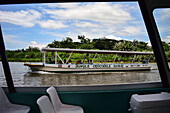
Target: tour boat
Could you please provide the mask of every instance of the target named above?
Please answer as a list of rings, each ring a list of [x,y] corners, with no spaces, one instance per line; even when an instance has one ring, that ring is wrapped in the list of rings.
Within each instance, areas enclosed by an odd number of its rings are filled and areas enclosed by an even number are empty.
[[[146,27],[152,46],[160,75],[161,81],[145,83],[122,84],[112,85],[75,86],[55,86],[63,103],[71,104],[81,106],[85,113],[129,113],[128,109],[130,108],[130,99],[133,94],[141,94],[139,95],[148,94],[153,94],[163,92],[170,92],[170,71],[163,48],[162,44],[156,23],[152,12],[156,9],[170,8],[170,0],[111,0],[114,2],[134,2],[138,4],[140,8]],[[6,54],[4,41],[1,29],[0,30],[0,52],[4,71],[4,75],[6,79],[7,87],[3,87],[3,91],[4,90],[8,98],[12,103],[26,105],[30,107],[31,109],[29,113],[40,113],[39,107],[36,102],[38,98],[44,95],[48,95],[45,90],[50,86],[42,87],[35,87],[37,86],[31,87],[26,86],[24,87],[18,87],[14,86],[14,85]],[[26,5],[36,3],[47,3],[52,2],[50,3],[56,2],[54,3],[63,2],[61,3],[68,2],[72,2],[67,0],[10,0],[1,0],[0,3],[2,5],[9,5],[8,7],[15,5],[23,5],[23,7]],[[104,2],[104,0],[97,0],[94,2]],[[5,102],[1,101],[1,106]],[[83,2],[78,0],[75,2]],[[132,7],[133,11],[136,7]],[[164,15],[168,14],[166,11]],[[162,106],[155,106],[160,108]],[[164,107],[161,108],[164,109]],[[169,28],[164,28],[167,29]]]
[[[63,72],[67,73],[74,72],[100,72],[119,71],[134,71],[149,70],[151,69],[151,65],[149,63],[150,59],[153,54],[153,52],[144,52],[128,51],[124,51],[98,50],[79,49],[75,49],[57,48],[44,48],[42,49],[43,57],[43,63],[33,63],[25,62],[24,64],[25,66],[29,66],[33,71],[38,71],[57,72]],[[115,62],[118,55],[134,55],[133,59],[132,59],[131,63],[119,63],[121,62],[115,63]],[[81,60],[76,63],[69,62],[71,61],[71,57],[73,53],[84,53],[86,54],[84,58],[81,63]],[[137,55],[150,55],[150,56],[148,60],[145,60],[141,63],[135,63],[135,58],[136,60]],[[55,61],[46,63],[46,52],[51,52],[54,54],[55,52]],[[107,63],[103,62],[106,54],[112,54],[114,55],[112,63]],[[69,57],[65,59],[65,62],[58,53],[59,52],[61,52],[70,53]],[[96,63],[94,62],[96,57],[98,54],[100,54],[98,55],[104,54],[101,62],[100,63]],[[94,54],[92,60],[86,59],[86,56],[89,54]],[[57,57],[59,58],[59,62],[58,64]],[[121,58],[121,56],[119,59],[120,62]],[[85,59],[87,60],[85,63]],[[50,59],[51,61],[51,58]]]

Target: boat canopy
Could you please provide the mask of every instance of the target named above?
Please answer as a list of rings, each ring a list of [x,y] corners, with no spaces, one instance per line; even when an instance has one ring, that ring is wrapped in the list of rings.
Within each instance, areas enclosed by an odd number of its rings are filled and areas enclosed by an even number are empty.
[[[53,52],[66,52],[81,53],[92,53],[96,54],[94,53],[101,54],[112,54],[127,55],[153,55],[153,52],[144,52],[130,51],[121,51],[107,50],[96,50],[82,49],[73,49],[59,48],[42,48],[42,51]]]

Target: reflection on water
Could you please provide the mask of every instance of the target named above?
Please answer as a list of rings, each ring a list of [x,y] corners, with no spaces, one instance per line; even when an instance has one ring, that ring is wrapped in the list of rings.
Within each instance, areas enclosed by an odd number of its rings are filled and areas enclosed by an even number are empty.
[[[99,72],[79,73],[56,73],[40,72],[36,72],[32,73],[30,69],[27,67],[22,65],[24,64],[20,62],[21,63],[12,62],[14,63],[10,63],[10,66],[14,82],[15,86],[40,86],[59,85],[92,85],[111,84],[130,83],[145,82],[160,81],[158,70],[144,71],[123,72]],[[6,86],[5,79],[2,69],[1,67],[0,70],[0,85]],[[1,64],[0,65],[2,67]]]

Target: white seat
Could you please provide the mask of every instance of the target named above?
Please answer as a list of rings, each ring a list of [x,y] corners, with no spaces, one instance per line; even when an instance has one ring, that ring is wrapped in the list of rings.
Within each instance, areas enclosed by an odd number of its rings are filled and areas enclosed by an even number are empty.
[[[45,96],[41,96],[37,101],[37,103],[39,107],[41,113],[56,113],[54,110],[53,106],[51,102],[48,97],[44,95]]]
[[[50,97],[50,99],[53,105],[54,109],[56,113],[83,113],[83,111],[82,107],[78,106],[72,105],[63,104],[60,100],[56,90],[54,87],[51,87],[46,90]]]
[[[0,113],[28,113],[30,111],[30,107],[24,105],[12,104],[8,99],[5,93],[1,87],[0,88]]]

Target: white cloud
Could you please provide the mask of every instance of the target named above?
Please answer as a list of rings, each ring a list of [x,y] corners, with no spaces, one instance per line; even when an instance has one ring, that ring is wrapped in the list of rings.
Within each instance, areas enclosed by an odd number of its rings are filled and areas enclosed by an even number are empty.
[[[121,39],[123,38],[112,35],[109,35],[105,36],[106,38],[110,39],[119,40],[123,40]]]
[[[138,26],[128,26],[124,27],[124,30],[122,30],[128,33],[127,35],[138,35],[142,33],[143,33],[142,28]]]
[[[100,22],[116,24],[123,24],[130,20],[132,20],[134,19],[129,12],[125,11],[124,7],[120,4],[116,4],[100,3],[95,3],[93,4],[87,4],[81,5],[78,7],[74,8],[60,9],[54,10],[48,9],[44,9],[45,13],[52,15],[51,17],[57,19],[69,19],[84,20],[88,20],[96,22]],[[65,5],[64,3],[63,5]]]
[[[89,22],[80,22],[78,23],[79,22],[75,23],[75,26],[84,28],[89,27],[100,27],[100,25],[91,23]]]
[[[50,20],[46,20],[48,21],[42,21],[38,22],[39,24],[42,28],[55,29],[65,28],[69,26],[63,24],[62,22],[58,21]]]
[[[19,40],[19,37],[15,35],[12,35],[4,34],[4,39],[6,43],[20,44],[26,43],[24,42]]]
[[[161,35],[168,35],[166,34],[170,32],[170,24],[169,26],[170,20],[170,12],[169,14],[170,10],[170,9],[166,8],[162,8],[164,9],[155,9],[154,11],[154,15],[158,29],[159,30]],[[163,36],[162,38],[164,38]]]
[[[118,31],[120,30],[116,31],[115,30],[115,35],[120,36],[128,36],[129,34],[129,32],[122,30]]]
[[[16,35],[14,35],[4,34],[3,36],[4,38],[6,49],[10,49],[15,50],[19,48],[25,48],[25,45],[29,44],[28,43],[24,41],[22,41],[19,39],[21,38]]]
[[[51,37],[52,35],[53,39],[52,40],[48,40],[50,41],[55,40],[60,41],[64,38],[67,37],[66,33],[67,34],[68,33],[55,32],[50,32],[44,31],[39,33],[41,33],[41,34],[50,36]],[[69,38],[71,36],[69,35],[68,35]]]
[[[169,15],[170,9],[166,8],[164,9],[155,9],[154,12],[154,17],[155,15],[157,21],[157,18],[159,22],[161,19],[161,21],[165,20],[169,20],[170,18],[170,13]]]
[[[137,22],[136,18],[132,17],[131,10],[134,10],[132,11],[133,13],[136,9],[132,6],[128,4],[120,4],[100,3],[88,3],[76,4],[72,5],[66,3],[64,4],[59,4],[57,7],[62,9],[44,9],[44,14],[49,14],[51,18],[58,20],[64,20],[67,22],[71,23],[70,26],[75,30],[70,30],[70,32],[74,32],[74,35],[76,32],[78,36],[80,34],[93,38],[100,38],[106,36],[108,35],[106,34],[112,34],[118,36],[136,36],[145,34],[143,26],[139,25],[139,19]],[[131,23],[135,21],[137,23]],[[128,25],[131,24],[133,25]]]
[[[30,46],[33,47],[37,47],[41,49],[41,48],[46,47],[47,44],[39,44],[35,41],[31,41],[31,45],[28,45],[27,48]]]
[[[37,10],[43,10],[42,15],[40,12],[34,10],[8,11],[0,11],[0,22],[6,22],[14,24],[23,26],[24,27],[32,27],[36,24],[40,26],[36,27],[37,28],[41,27],[42,28],[47,28],[44,30],[40,30],[45,31],[44,34],[48,34],[52,36],[58,40],[61,40],[66,37],[70,37],[75,41],[79,41],[77,38],[78,35],[85,35],[86,37],[91,39],[96,38],[102,38],[104,37],[119,40],[123,39],[121,37],[123,36],[124,38],[126,35],[128,40],[129,36],[137,37],[140,34],[144,35],[143,34],[143,26],[138,22],[142,21],[134,17],[137,17],[135,12],[136,8],[134,8],[134,4],[124,4],[119,3],[115,4],[111,3],[62,3],[56,4],[45,4],[45,7],[40,8]],[[33,42],[29,45],[40,45],[34,42]],[[57,30],[62,28],[66,28],[65,29],[59,30]]]
[[[55,7],[60,8],[67,8],[68,9],[73,8],[77,8],[79,3],[59,3],[55,4],[48,4],[48,7],[53,8],[57,8]]]
[[[17,12],[11,11],[0,11],[0,22],[5,22],[17,25],[20,25],[24,27],[33,27],[37,21],[37,20],[41,18],[41,13],[38,12],[34,10],[30,10],[26,11],[22,10],[20,11],[15,11]]]
[[[150,41],[146,42],[149,43],[147,45],[151,47],[152,46]]]
[[[163,39],[163,41],[167,41],[165,42],[170,43],[170,34],[169,36],[165,36]]]

